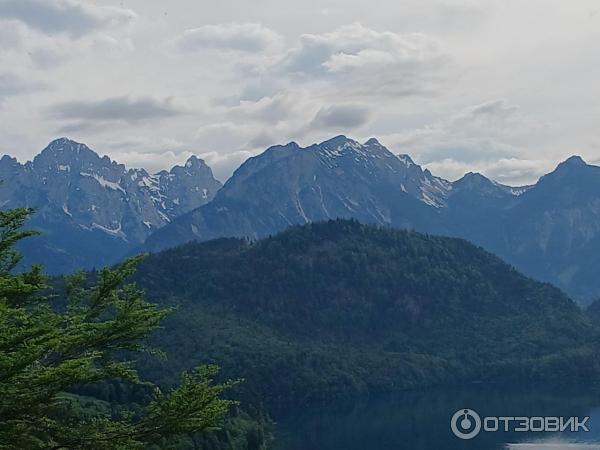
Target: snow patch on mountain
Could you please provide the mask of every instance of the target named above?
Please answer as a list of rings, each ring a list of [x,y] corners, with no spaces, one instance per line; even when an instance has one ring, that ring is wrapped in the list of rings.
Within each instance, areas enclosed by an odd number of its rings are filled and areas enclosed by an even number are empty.
[[[122,230],[122,226],[120,222],[118,224],[117,228],[115,229],[108,228],[94,222],[90,225],[92,229],[96,229],[113,236],[126,240],[126,235]]]
[[[92,174],[83,172],[79,172],[81,176],[94,178],[99,184],[105,188],[111,189],[117,191],[119,191],[125,194],[126,193],[124,189],[116,182],[112,182],[105,179],[103,177],[96,174]]]

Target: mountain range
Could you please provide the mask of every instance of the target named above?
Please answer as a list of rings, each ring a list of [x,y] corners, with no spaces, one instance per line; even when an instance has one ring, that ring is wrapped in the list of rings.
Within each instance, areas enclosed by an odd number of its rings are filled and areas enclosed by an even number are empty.
[[[284,146],[271,147],[262,154],[245,162],[233,175],[210,203],[178,218],[148,238],[144,248],[153,251],[163,249],[195,239],[204,240],[222,236],[244,236],[259,238],[275,233],[291,225],[338,218],[353,218],[362,222],[414,229],[427,232],[455,235],[471,227],[469,215],[480,216],[479,220],[487,220],[488,210],[501,210],[529,188],[514,188],[496,183],[478,174],[469,173],[454,183],[435,176],[428,169],[424,170],[407,155],[395,155],[373,138],[362,144],[341,135],[322,143],[303,148],[292,142]]]
[[[142,169],[127,169],[106,157],[100,157],[84,145],[65,139],[54,141],[32,161],[22,165],[6,155],[0,161],[0,178],[5,181],[0,190],[0,201],[3,207],[32,206],[38,209],[30,224],[44,232],[44,237],[24,250],[28,261],[40,261],[53,273],[115,262],[125,255],[140,251],[157,251],[193,240],[208,240],[220,237],[246,237],[258,239],[274,234],[292,225],[338,218],[352,218],[360,222],[412,229],[428,233],[465,238],[496,254],[529,276],[555,284],[583,303],[600,296],[600,281],[593,270],[600,261],[600,167],[588,165],[578,156],[570,157],[532,186],[512,187],[497,183],[477,173],[469,173],[452,183],[417,165],[408,155],[395,155],[374,139],[361,143],[343,136],[338,137],[304,148],[295,143],[274,146],[243,163],[222,187],[203,161],[193,157],[183,166],[151,175]]]
[[[129,249],[142,243],[153,231],[162,227],[178,216],[210,201],[221,186],[204,161],[193,156],[182,166],[175,166],[171,170],[152,174],[143,169],[128,169],[105,156],[101,157],[86,146],[65,138],[53,141],[32,160],[24,164],[5,154],[0,160],[0,204],[3,208],[30,207],[36,210],[28,226],[41,231],[41,236],[24,244],[23,250],[27,262],[41,262],[49,273],[59,273],[99,266],[118,261]]]
[[[579,301],[586,302],[600,295],[600,283],[594,269],[600,261],[600,167],[588,165],[578,156],[570,157],[532,186],[512,187],[497,183],[477,173],[469,173],[453,183],[435,176],[415,163],[408,155],[395,155],[373,138],[362,144],[341,135],[330,140],[304,148],[294,143],[272,147],[241,165],[211,202],[179,217],[149,237],[142,249],[155,251],[193,240],[206,240],[221,236],[265,237],[291,225],[337,218],[353,218],[362,222],[380,224],[467,239],[500,256],[526,274],[538,279],[554,283]]]

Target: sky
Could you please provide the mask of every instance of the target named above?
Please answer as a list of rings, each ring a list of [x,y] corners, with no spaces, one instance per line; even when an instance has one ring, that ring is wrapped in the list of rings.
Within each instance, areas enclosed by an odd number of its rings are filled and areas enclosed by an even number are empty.
[[[512,186],[531,183],[574,153],[591,163],[600,162],[600,4],[595,0],[307,0],[170,0],[0,0],[0,153],[12,154],[24,163],[55,138],[65,136],[84,143],[126,165],[156,171],[180,164],[193,154],[203,157],[223,182],[241,162],[273,145],[295,141],[304,147],[340,134],[362,141],[375,136],[394,153],[406,153],[435,174],[453,180],[472,170]]]

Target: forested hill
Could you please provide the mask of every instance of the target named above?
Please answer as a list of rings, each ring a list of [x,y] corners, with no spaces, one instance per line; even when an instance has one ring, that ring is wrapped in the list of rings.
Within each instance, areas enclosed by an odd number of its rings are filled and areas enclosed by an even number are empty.
[[[138,280],[153,300],[178,306],[156,338],[169,355],[169,361],[144,367],[155,377],[169,381],[170,374],[197,362],[213,361],[223,366],[228,376],[244,376],[248,389],[272,398],[319,397],[356,391],[396,389],[462,380],[521,378],[534,379],[589,374],[583,348],[592,328],[578,307],[557,288],[527,278],[495,256],[463,240],[359,224],[354,221],[339,220],[294,227],[285,232],[255,243],[231,238],[190,244],[147,257],[138,270]]]

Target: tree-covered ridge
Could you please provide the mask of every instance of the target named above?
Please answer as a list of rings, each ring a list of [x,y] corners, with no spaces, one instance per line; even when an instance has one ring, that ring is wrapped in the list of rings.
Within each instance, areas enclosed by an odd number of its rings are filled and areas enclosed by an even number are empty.
[[[354,221],[339,220],[293,227],[282,233],[257,242],[229,239],[190,244],[150,256],[141,266],[137,279],[150,295],[169,300],[177,309],[157,338],[171,355],[170,362],[145,369],[166,380],[168,373],[186,362],[218,362],[231,377],[243,372],[249,388],[270,398],[319,397],[356,391],[405,388],[463,380],[476,380],[512,377],[522,379],[551,378],[557,369],[581,376],[590,376],[592,363],[585,362],[591,325],[575,304],[556,287],[528,279],[495,256],[463,240],[359,224]]]

